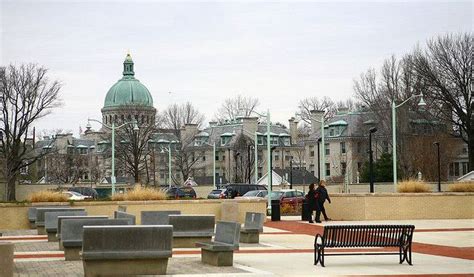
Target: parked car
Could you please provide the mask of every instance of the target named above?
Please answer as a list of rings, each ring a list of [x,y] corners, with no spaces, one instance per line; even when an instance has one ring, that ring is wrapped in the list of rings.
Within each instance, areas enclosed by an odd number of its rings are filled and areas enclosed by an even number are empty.
[[[72,187],[68,189],[68,191],[72,191],[76,192],[85,196],[89,196],[94,199],[97,199],[99,195],[98,196],[98,192],[93,188],[87,187]]]
[[[262,185],[252,184],[239,184],[235,183],[233,184],[229,184],[225,185],[224,199],[225,198],[232,198],[232,199],[238,196],[242,196],[243,195],[249,191],[256,190],[266,190],[266,187]]]
[[[217,199],[224,198],[224,194],[223,194],[225,190],[226,189],[214,189],[208,194],[207,198],[210,199]]]
[[[253,191],[249,191],[242,196],[240,197],[245,198],[263,198],[267,196],[268,192],[267,190],[251,190]]]
[[[280,200],[280,205],[287,204],[293,206],[302,205],[303,202],[305,198],[304,193],[301,191],[296,190],[292,189],[283,189],[285,190],[273,191],[272,190],[271,199],[274,200]]]
[[[173,187],[169,188],[165,191],[168,199],[175,199],[192,198],[196,198],[197,195],[195,191],[192,187],[188,186],[184,186],[186,187]]]
[[[90,199],[93,197],[83,195],[79,193],[72,191],[63,191],[62,194],[66,195],[68,198],[68,200],[83,200]]]

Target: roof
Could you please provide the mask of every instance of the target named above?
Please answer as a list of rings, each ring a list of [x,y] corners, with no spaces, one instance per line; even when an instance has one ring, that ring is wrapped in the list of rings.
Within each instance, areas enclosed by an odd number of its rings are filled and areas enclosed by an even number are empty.
[[[104,104],[104,108],[122,106],[137,105],[153,107],[153,99],[151,94],[147,88],[137,79],[135,79],[134,75],[133,66],[134,64],[129,53],[127,56],[123,64],[124,66],[123,77],[114,84],[109,90],[105,98]]]
[[[276,168],[272,170],[279,175],[284,177],[288,176],[288,180],[286,181],[291,182],[293,183],[291,184],[307,184],[316,183],[320,180],[316,177],[310,172],[305,169],[296,169],[294,168],[293,170],[287,169],[282,169]],[[292,178],[292,180],[289,180],[290,178],[290,174]],[[291,170],[291,175],[290,173]]]
[[[208,185],[213,184],[213,176],[193,176],[194,181],[199,185]],[[216,177],[216,184],[224,184],[228,183],[227,179],[225,177],[221,176],[220,175],[217,179]]]

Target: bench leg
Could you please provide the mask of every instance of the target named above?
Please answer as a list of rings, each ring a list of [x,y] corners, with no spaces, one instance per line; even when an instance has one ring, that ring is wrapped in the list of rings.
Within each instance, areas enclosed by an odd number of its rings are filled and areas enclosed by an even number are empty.
[[[405,246],[400,246],[399,251],[399,263],[402,264],[403,264],[404,260],[405,262],[406,260],[409,265],[412,265],[412,256],[411,243]]]
[[[233,251],[210,251],[205,249],[201,249],[201,259],[202,263],[208,264],[216,266],[233,266]]]
[[[324,250],[323,248],[315,247],[314,250],[314,265],[318,265],[316,264],[321,263],[321,266],[324,267]]]
[[[64,248],[65,260],[68,261],[74,261],[81,260],[80,252],[82,249],[82,247],[66,247]]]

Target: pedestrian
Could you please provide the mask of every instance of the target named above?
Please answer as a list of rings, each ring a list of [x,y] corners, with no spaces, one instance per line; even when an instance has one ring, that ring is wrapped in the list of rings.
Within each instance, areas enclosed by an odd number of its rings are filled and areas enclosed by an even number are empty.
[[[309,190],[306,196],[306,199],[308,204],[307,206],[309,214],[309,223],[314,223],[312,218],[313,216],[313,211],[315,211],[317,207],[317,196],[314,183],[311,183],[309,186]]]
[[[321,223],[320,218],[321,213],[323,214],[325,221],[327,221],[331,220],[327,215],[324,207],[324,203],[327,199],[330,204],[332,202],[331,201],[328,193],[326,187],[326,183],[324,180],[320,181],[318,187],[315,191],[317,196],[316,201],[316,216],[315,221],[319,223]]]

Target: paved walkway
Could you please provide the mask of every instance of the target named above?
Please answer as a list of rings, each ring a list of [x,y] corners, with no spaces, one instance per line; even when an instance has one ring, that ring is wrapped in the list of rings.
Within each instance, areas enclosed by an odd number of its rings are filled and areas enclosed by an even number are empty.
[[[234,267],[216,267],[205,265],[200,262],[200,249],[174,249],[173,256],[169,261],[168,274],[178,276],[264,276],[268,275],[283,276],[300,276],[375,275],[422,276],[445,275],[474,276],[474,220],[431,220],[340,222],[334,221],[312,224],[300,221],[298,217],[284,217],[282,221],[266,223],[260,238],[260,244],[240,244],[240,250],[234,254]],[[413,266],[398,264],[398,256],[331,256],[326,258],[326,268],[313,265],[313,251],[314,235],[322,230],[322,226],[331,224],[414,224],[416,228],[413,247]],[[30,230],[6,231],[0,240],[15,242],[15,276],[83,276],[82,262],[65,262],[63,251],[59,251],[57,242],[47,242],[46,236],[39,236]],[[365,249],[357,249],[358,253]],[[329,250],[329,252],[342,250]]]

